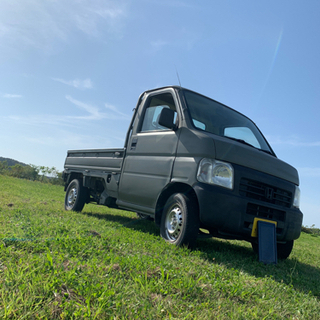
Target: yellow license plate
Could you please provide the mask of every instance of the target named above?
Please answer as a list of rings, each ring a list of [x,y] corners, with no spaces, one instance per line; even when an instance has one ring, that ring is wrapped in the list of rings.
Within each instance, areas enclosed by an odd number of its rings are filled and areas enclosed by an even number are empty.
[[[275,226],[277,226],[277,222],[275,221],[273,221],[265,219],[258,218],[254,218],[254,219],[251,235],[253,237],[257,237],[258,235],[258,221],[262,221],[275,224]]]

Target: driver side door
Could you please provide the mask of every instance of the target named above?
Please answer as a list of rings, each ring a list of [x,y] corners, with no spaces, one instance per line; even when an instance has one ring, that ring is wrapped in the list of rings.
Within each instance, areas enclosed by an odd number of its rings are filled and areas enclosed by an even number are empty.
[[[136,123],[129,141],[120,182],[119,190],[119,198],[118,202],[119,206],[140,212],[144,212],[153,214],[157,199],[164,187],[170,182],[172,170],[176,155],[176,151],[179,137],[179,129],[175,130],[169,129],[164,127],[159,124],[160,113],[163,108],[171,108],[175,113],[174,121],[178,122],[177,102],[173,89],[167,89],[150,95],[146,100],[144,107],[137,116],[140,121]]]

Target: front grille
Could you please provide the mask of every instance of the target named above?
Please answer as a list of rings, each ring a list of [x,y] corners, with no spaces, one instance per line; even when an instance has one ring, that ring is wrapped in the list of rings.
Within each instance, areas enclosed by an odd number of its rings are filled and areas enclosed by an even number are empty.
[[[264,218],[275,221],[285,221],[285,218],[286,212],[281,210],[276,209],[251,203],[248,203],[247,208],[247,214],[255,216],[255,217]]]
[[[281,235],[283,231],[284,226],[284,222],[286,218],[286,212],[281,210],[276,209],[251,203],[247,203],[247,209],[246,211],[247,215],[244,222],[244,227],[250,230],[252,230],[252,226],[255,217],[258,217],[264,219],[275,221],[277,221],[276,234]],[[248,217],[253,216],[254,218],[250,218]]]
[[[242,178],[240,182],[240,189],[239,191],[240,195],[248,198],[253,199],[283,207],[290,208],[292,201],[292,192],[281,189],[277,187],[268,185],[259,181],[251,180],[244,178]]]

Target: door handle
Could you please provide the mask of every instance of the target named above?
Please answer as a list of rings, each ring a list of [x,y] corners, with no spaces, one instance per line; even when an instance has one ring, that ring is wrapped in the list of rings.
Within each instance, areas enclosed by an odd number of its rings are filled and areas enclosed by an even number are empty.
[[[131,144],[130,150],[134,150],[135,149],[137,144],[138,138],[133,138]]]

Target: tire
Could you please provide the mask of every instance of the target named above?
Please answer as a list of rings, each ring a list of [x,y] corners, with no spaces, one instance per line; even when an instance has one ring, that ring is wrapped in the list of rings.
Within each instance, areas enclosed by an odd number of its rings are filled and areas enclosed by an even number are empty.
[[[168,242],[174,244],[178,246],[186,246],[190,248],[194,247],[196,242],[197,236],[199,229],[199,224],[198,207],[194,200],[181,193],[177,193],[170,196],[165,205],[161,218],[160,229],[160,233],[162,237]]]
[[[277,253],[278,259],[283,259],[283,260],[288,258],[292,251],[294,242],[293,240],[289,241],[286,241],[288,242],[281,244],[283,243],[278,243],[277,246]]]
[[[259,248],[258,243],[254,242],[251,242],[251,245],[254,253],[258,255],[259,253]]]
[[[294,242],[293,240],[289,241],[285,242],[287,243],[277,243],[277,258],[280,260],[284,260],[288,258],[292,251]],[[254,253],[259,254],[259,248],[258,243],[254,242],[251,243]]]
[[[67,188],[65,198],[65,210],[70,211],[72,211],[81,212],[86,202],[87,196],[87,188],[83,187],[79,180],[75,179],[70,182],[70,183]]]

